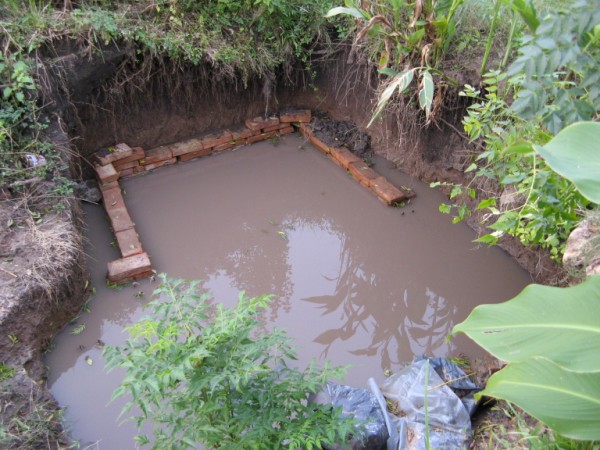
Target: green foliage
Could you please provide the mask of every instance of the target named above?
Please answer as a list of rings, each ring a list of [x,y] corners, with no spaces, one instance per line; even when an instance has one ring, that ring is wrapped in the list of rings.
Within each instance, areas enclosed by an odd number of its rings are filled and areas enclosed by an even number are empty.
[[[496,244],[505,233],[516,237],[526,246],[537,246],[548,249],[556,260],[560,259],[568,236],[579,220],[589,201],[579,193],[572,182],[556,173],[534,151],[534,146],[546,145],[551,136],[535,122],[522,119],[511,110],[504,99],[506,95],[500,92],[499,84],[505,81],[505,76],[496,71],[485,75],[485,93],[467,85],[462,95],[475,99],[463,121],[463,125],[471,140],[483,144],[483,149],[465,172],[473,172],[473,179],[464,189],[474,199],[472,188],[488,179],[499,187],[497,196],[481,198],[475,209],[486,211],[485,220],[491,232],[480,237],[477,241],[491,245]],[[469,212],[460,187],[454,186],[452,198],[459,200],[451,207],[459,212],[455,222],[468,218]],[[444,212],[450,212],[450,208],[444,207]]]
[[[600,9],[596,0],[576,1],[567,11],[548,14],[535,30],[535,34],[523,38],[519,51],[519,56],[508,70],[509,76],[517,76],[516,82],[520,88],[511,107],[522,119],[538,121],[553,134],[570,124],[580,121],[587,121],[599,117],[600,105]]]
[[[560,434],[578,439],[600,439],[600,363],[597,357],[597,351],[600,346],[600,276],[593,276],[579,285],[566,288],[530,285],[511,301],[497,305],[481,305],[474,309],[467,319],[454,327],[453,333],[463,332],[488,351],[503,360],[509,362],[508,366],[491,377],[486,388],[481,394],[504,399],[514,402],[530,414],[543,421]]]
[[[539,153],[553,170],[571,181],[584,196],[596,204],[600,204],[600,183],[598,183],[598,177],[600,173],[600,123],[590,122],[581,122],[569,126],[562,130],[549,142],[543,146],[534,146],[535,150]],[[580,163],[585,160],[585,164]]]
[[[392,77],[383,90],[368,126],[384,111],[396,90],[402,94],[410,86],[415,74],[420,75],[420,82],[417,96],[419,106],[425,111],[427,122],[431,120],[434,94],[434,83],[433,74],[441,75],[440,71],[434,70],[440,62],[455,33],[456,24],[454,18],[455,13],[464,0],[445,0],[440,2],[420,1],[412,3],[396,0],[386,0],[382,2],[370,2],[358,4],[354,1],[347,1],[345,7],[336,7],[329,10],[325,17],[329,18],[344,14],[356,19],[360,26],[356,33],[353,52],[360,42],[365,42],[370,59],[377,63],[381,74]]]
[[[264,330],[258,318],[269,302],[269,296],[248,298],[241,294],[238,306],[230,311],[221,305],[211,308],[208,296],[196,294],[197,282],[187,282],[162,276],[162,284],[154,293],[158,298],[149,304],[152,314],[129,328],[130,338],[123,347],[104,347],[109,367],[124,367],[127,372],[121,386],[114,392],[114,398],[129,392],[133,399],[123,412],[136,405],[142,414],[134,419],[139,427],[147,419],[156,425],[153,438],[138,435],[137,442],[144,444],[152,442],[153,448],[193,448],[200,442],[207,447],[228,449],[319,448],[323,444],[342,441],[353,425],[350,421],[340,419],[339,412],[328,406],[319,406],[306,403],[308,394],[318,391],[328,378],[340,376],[342,371],[328,366],[320,370],[313,362],[305,371],[287,365],[297,358],[282,330]]]
[[[0,382],[2,382],[9,379],[13,377],[15,373],[15,371],[14,367],[7,366],[6,364],[2,363],[0,363]]]

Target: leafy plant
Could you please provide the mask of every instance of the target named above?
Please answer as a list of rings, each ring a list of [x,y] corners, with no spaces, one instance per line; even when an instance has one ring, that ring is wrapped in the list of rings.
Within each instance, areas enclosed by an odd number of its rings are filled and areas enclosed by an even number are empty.
[[[154,437],[138,436],[137,441],[142,444],[152,443],[152,448],[192,448],[201,442],[208,448],[238,449],[283,448],[314,448],[341,441],[351,429],[352,423],[339,417],[339,410],[307,403],[308,394],[318,391],[329,377],[339,377],[343,371],[326,365],[322,370],[313,363],[305,370],[288,366],[289,362],[297,358],[282,330],[263,331],[259,326],[259,315],[269,303],[269,297],[246,298],[242,292],[237,308],[230,310],[220,305],[212,309],[207,295],[196,295],[197,283],[168,278],[162,274],[162,283],[154,293],[158,298],[149,304],[152,314],[129,328],[130,338],[123,347],[104,347],[109,367],[123,367],[128,372],[113,398],[128,393],[134,398],[125,408],[124,413],[136,404],[142,414],[134,419],[139,427],[145,420],[161,426],[154,429]]]
[[[520,86],[511,109],[525,120],[537,120],[554,135],[566,126],[575,122],[591,120],[598,117],[600,106],[600,72],[598,68],[600,57],[600,9],[596,0],[577,1],[566,11],[549,14],[533,30],[534,34],[523,38],[519,51],[519,56],[508,70],[508,76],[517,76],[516,82]]]
[[[474,208],[485,212],[484,221],[492,231],[478,238],[478,242],[494,245],[506,234],[517,237],[524,245],[546,247],[557,261],[561,257],[567,237],[590,202],[578,192],[572,182],[556,173],[533,150],[549,144],[550,134],[546,132],[534,121],[528,121],[519,117],[509,108],[499,87],[506,77],[497,71],[485,75],[485,94],[468,85],[462,95],[476,100],[468,109],[467,115],[463,120],[464,127],[472,141],[480,143],[483,148],[465,172],[474,174],[471,181],[467,186],[453,185],[450,197],[456,202],[452,205],[442,204],[439,210],[445,213],[457,211],[454,223],[463,220],[470,215],[465,195],[472,199],[476,198],[476,187],[493,183],[497,190],[485,193]],[[432,183],[436,186],[444,183]]]
[[[600,346],[600,277],[593,276],[579,285],[566,288],[533,285],[528,286],[514,299],[500,305],[481,305],[475,308],[466,320],[454,327],[453,333],[463,332],[488,351],[502,360],[509,362],[508,366],[490,377],[486,389],[479,394],[510,400],[535,417],[541,420],[561,434],[580,439],[600,439],[600,361],[597,357],[597,351]]]
[[[412,4],[397,0],[387,0],[383,2],[373,2],[361,3],[360,8],[355,2],[347,1],[345,6],[331,8],[325,16],[329,18],[340,15],[354,17],[361,25],[355,36],[352,53],[361,41],[367,41],[369,55],[378,65],[380,73],[391,77],[379,97],[375,111],[367,127],[369,127],[387,106],[396,89],[402,94],[410,85],[416,73],[420,79],[418,97],[419,107],[425,111],[427,123],[432,117],[432,110],[434,91],[434,82],[432,74],[443,75],[436,67],[447,49],[455,31],[454,15],[464,0],[446,0],[441,2],[417,1]]]

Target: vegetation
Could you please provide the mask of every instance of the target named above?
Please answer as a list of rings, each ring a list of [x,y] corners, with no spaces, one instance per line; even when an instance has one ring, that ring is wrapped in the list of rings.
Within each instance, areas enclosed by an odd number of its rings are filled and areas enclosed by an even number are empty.
[[[270,301],[268,297],[246,298],[242,292],[237,307],[231,311],[220,305],[212,309],[207,295],[196,295],[197,283],[162,277],[162,284],[153,294],[158,298],[149,304],[152,314],[128,329],[131,337],[123,347],[105,347],[105,355],[110,367],[124,367],[127,372],[122,384],[115,393],[115,398],[129,392],[133,399],[124,411],[136,405],[142,414],[135,419],[138,426],[147,420],[155,423],[154,436],[138,436],[137,441],[142,444],[151,443],[153,448],[195,448],[198,442],[209,448],[238,449],[304,448],[309,449],[343,441],[352,428],[352,421],[340,418],[339,411],[329,406],[307,403],[308,395],[319,391],[329,378],[342,376],[342,369],[319,368],[313,363],[304,371],[289,365],[296,357],[289,340],[280,329],[264,331],[258,317]]]

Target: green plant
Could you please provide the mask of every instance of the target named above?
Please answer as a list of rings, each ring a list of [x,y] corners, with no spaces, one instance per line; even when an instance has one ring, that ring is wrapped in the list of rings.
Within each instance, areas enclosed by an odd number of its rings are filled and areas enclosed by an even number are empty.
[[[387,0],[383,2],[368,2],[360,7],[355,2],[347,1],[346,6],[333,8],[328,11],[325,17],[329,18],[341,15],[353,17],[361,22],[361,28],[356,34],[353,45],[353,53],[361,41],[367,41],[368,53],[372,60],[377,61],[380,73],[390,77],[379,97],[375,111],[367,127],[371,125],[387,106],[396,89],[402,94],[410,85],[415,74],[419,75],[419,84],[417,97],[420,108],[425,111],[427,123],[433,116],[434,74],[448,79],[443,73],[436,69],[455,32],[454,14],[464,0],[446,0],[441,2],[419,1],[412,4],[399,0]]]
[[[511,401],[561,434],[579,439],[600,439],[600,361],[597,357],[597,350],[600,345],[600,277],[594,275],[579,285],[568,288],[560,288],[536,285],[529,285],[515,298],[503,304],[477,306],[465,321],[455,326],[453,333],[463,332],[488,351],[509,364],[490,378],[485,390],[481,394]]]
[[[542,129],[537,123],[520,118],[509,108],[499,87],[505,79],[504,75],[496,71],[485,75],[485,94],[468,85],[462,95],[476,100],[468,109],[467,115],[463,120],[464,127],[472,141],[481,144],[483,148],[465,172],[474,174],[467,186],[453,185],[450,197],[456,203],[440,205],[440,211],[446,213],[457,212],[454,222],[462,221],[471,214],[466,198],[476,199],[477,187],[482,185],[489,186],[491,181],[496,187],[496,191],[484,192],[474,209],[484,212],[483,221],[492,231],[477,238],[478,242],[494,245],[506,234],[517,237],[525,246],[538,246],[548,249],[556,260],[560,259],[568,235],[578,222],[589,201],[577,191],[572,182],[556,173],[533,151],[534,147],[542,148],[549,143],[551,135]],[[432,183],[437,186],[445,183]]]
[[[548,14],[533,30],[534,34],[524,37],[519,48],[519,56],[508,70],[509,76],[516,76],[515,82],[519,87],[511,109],[524,119],[538,121],[554,135],[566,126],[573,123],[597,118],[600,107],[600,8],[595,0],[576,1],[568,10]]]
[[[600,276],[593,275],[579,285],[566,288],[531,285],[510,301],[497,305],[481,305],[474,309],[467,319],[454,327],[453,333],[463,332],[500,359],[509,364],[490,378],[485,390],[479,394],[500,398],[513,402],[532,415],[544,422],[558,433],[575,439],[586,440],[600,439],[600,361],[597,357],[597,351],[600,346]],[[572,125],[563,130],[545,146],[534,146],[535,150],[547,158],[550,164],[573,176],[591,199],[600,199],[600,180],[597,176],[590,180],[585,179],[585,168],[582,175],[578,169],[587,165],[596,166],[600,165],[600,154],[597,150],[600,137],[600,125],[592,122]],[[596,152],[589,149],[590,145],[596,147]],[[525,146],[525,151],[529,151],[530,146]]]
[[[326,366],[320,370],[313,362],[305,371],[289,366],[289,361],[297,359],[289,341],[281,330],[262,331],[259,327],[259,315],[269,303],[269,296],[247,298],[241,293],[238,306],[231,310],[219,305],[212,309],[207,295],[196,295],[197,282],[190,283],[161,275],[162,283],[154,293],[158,298],[149,304],[152,314],[129,328],[130,338],[123,347],[105,347],[105,354],[109,367],[123,367],[128,372],[113,397],[129,393],[133,398],[123,412],[137,404],[142,414],[135,419],[138,426],[148,420],[161,427],[154,428],[153,448],[191,448],[202,442],[207,448],[239,449],[282,448],[318,448],[323,444],[342,441],[351,428],[352,422],[339,418],[339,410],[307,403],[307,396],[319,390],[329,377],[339,377],[343,371]],[[137,441],[142,444],[149,443],[149,436],[137,436]]]
[[[15,373],[15,371],[14,367],[7,366],[6,364],[2,363],[0,363],[0,382],[7,380],[13,377]]]

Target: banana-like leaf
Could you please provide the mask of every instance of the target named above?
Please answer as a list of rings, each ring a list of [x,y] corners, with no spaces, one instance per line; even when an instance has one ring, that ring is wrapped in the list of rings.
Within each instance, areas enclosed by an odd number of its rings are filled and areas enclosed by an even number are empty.
[[[486,389],[479,394],[502,399],[515,403],[528,413],[545,423],[558,433],[575,439],[590,440],[600,439],[600,373],[579,373],[566,370],[544,358],[532,358],[525,361],[510,364],[492,376],[488,381]]]
[[[329,18],[341,14],[349,15],[354,17],[360,19],[366,20],[367,18],[359,9],[350,7],[334,7],[327,12],[324,17]]]
[[[371,125],[384,109],[396,89],[402,92],[409,86],[413,79],[415,68],[396,74],[392,80],[382,93],[378,101],[376,109],[374,114],[367,126],[368,129]]]
[[[600,123],[592,122],[578,122],[563,129],[549,142],[543,146],[534,146],[535,150],[539,153],[553,170],[573,182],[582,195],[595,203],[600,204]]]
[[[429,118],[433,101],[434,88],[434,84],[433,79],[429,71],[424,71],[422,77],[422,87],[419,93],[419,102],[420,106],[426,113],[426,117]]]
[[[466,320],[454,327],[453,333],[463,332],[486,350],[500,359],[509,362],[515,362],[538,356],[544,357],[567,369],[580,372],[600,372],[600,276],[590,276],[586,281],[573,287],[561,288],[531,284],[514,298],[502,304],[492,305],[481,305],[475,308]]]

